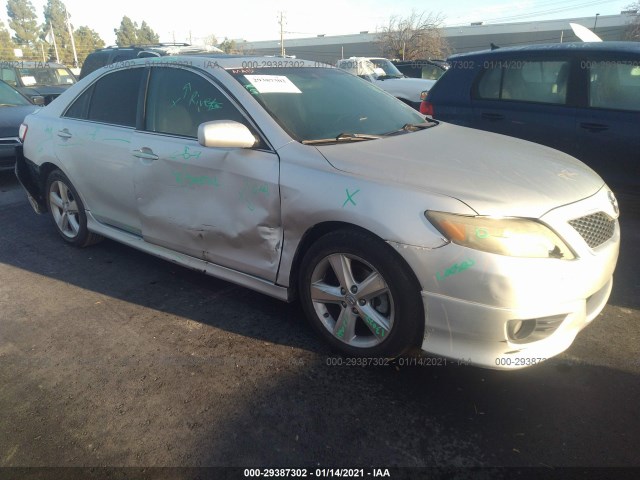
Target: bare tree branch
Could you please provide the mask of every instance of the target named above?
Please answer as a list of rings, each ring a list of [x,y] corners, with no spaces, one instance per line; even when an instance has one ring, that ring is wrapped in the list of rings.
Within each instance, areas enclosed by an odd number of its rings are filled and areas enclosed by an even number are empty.
[[[443,15],[423,12],[419,13],[413,12],[407,17],[403,18],[396,16],[390,17],[387,25],[382,27],[378,42],[383,54],[386,58],[409,60],[435,58],[444,58],[450,51],[448,44],[443,37],[441,28],[444,19]]]
[[[626,40],[636,41],[640,41],[640,14],[636,13],[634,20],[628,25],[625,31],[624,38]],[[636,10],[636,12],[640,12],[640,1],[631,4],[626,7],[626,10]]]

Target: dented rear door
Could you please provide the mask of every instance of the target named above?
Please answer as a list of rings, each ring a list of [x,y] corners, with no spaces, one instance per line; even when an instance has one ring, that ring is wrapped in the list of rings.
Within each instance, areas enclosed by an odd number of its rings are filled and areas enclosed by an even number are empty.
[[[277,154],[262,145],[253,149],[209,148],[201,146],[196,139],[198,125],[206,121],[219,120],[232,120],[251,125],[231,99],[222,93],[209,78],[187,68],[153,67],[149,82],[144,129],[136,132],[133,140],[135,193],[145,241],[275,282],[280,256],[282,233],[280,218],[279,161]]]

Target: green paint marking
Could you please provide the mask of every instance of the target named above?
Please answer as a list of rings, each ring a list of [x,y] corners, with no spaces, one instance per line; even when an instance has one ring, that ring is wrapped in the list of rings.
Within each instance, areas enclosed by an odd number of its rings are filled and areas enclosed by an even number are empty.
[[[366,322],[370,327],[374,329],[376,335],[384,337],[385,335],[385,331],[377,322],[367,315],[365,313],[364,318]]]
[[[469,259],[459,264],[456,263],[444,271],[442,275],[438,272],[436,272],[436,276],[437,280],[441,281],[445,279],[446,277],[460,273],[464,271],[474,265],[476,261]]]
[[[360,189],[357,190],[352,193],[350,193],[348,189],[345,189],[346,195],[347,193],[347,198],[343,204],[342,207],[343,209],[349,201],[351,203],[355,206],[357,205],[353,199],[353,198],[356,194],[360,192]]]
[[[476,237],[482,239],[486,238],[490,236],[488,231],[486,228],[480,227],[476,227],[475,231]]]
[[[239,199],[246,203],[247,207],[250,211],[255,211],[254,198],[255,196],[261,194],[267,197],[269,194],[269,185],[266,183],[250,182],[249,180],[245,180],[242,190],[239,193]]]
[[[198,90],[193,91],[190,83],[186,83],[182,88],[182,96],[175,99],[170,99],[170,109],[182,101],[186,101],[187,107],[194,107],[199,112],[203,110],[209,111],[223,108],[223,105],[216,98],[212,99],[210,97],[206,98],[202,98]]]
[[[202,176],[194,176],[190,174],[183,172],[173,172],[175,179],[176,183],[181,185],[188,186],[196,185],[197,186],[206,186],[219,187],[220,185],[216,176],[212,177],[204,175]]]
[[[95,141],[96,139],[96,137],[100,129],[100,127],[95,127],[93,132],[89,133],[88,135],[91,139]]]
[[[248,84],[243,86],[253,95],[259,95],[259,93],[255,86],[252,85],[252,84]]]
[[[179,158],[183,158],[184,160],[188,160],[192,158],[199,158],[202,152],[200,151],[190,152],[190,148],[187,146],[185,146],[183,152],[177,152],[173,154],[170,158],[176,160]]]
[[[42,152],[43,149],[45,144],[53,139],[52,127],[50,126],[44,129],[46,136],[38,145],[37,153],[38,151],[38,153]]]

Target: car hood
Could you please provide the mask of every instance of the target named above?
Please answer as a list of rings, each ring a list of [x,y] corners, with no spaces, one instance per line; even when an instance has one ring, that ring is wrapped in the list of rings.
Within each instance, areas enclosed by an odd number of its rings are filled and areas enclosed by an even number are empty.
[[[452,197],[462,201],[481,215],[539,218],[553,208],[580,200],[596,193],[604,183],[600,177],[583,163],[568,155],[547,147],[514,138],[444,123],[421,131],[373,140],[316,147],[330,164],[339,170],[385,182],[390,181]]]
[[[0,138],[17,137],[18,135],[19,128],[25,117],[36,110],[41,107],[27,105],[27,106],[0,107]]]

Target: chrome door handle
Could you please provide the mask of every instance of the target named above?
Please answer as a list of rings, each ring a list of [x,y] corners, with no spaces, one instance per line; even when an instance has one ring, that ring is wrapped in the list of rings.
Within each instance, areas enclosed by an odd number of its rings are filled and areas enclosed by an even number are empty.
[[[146,147],[143,147],[142,149],[136,150],[133,151],[133,155],[138,158],[149,160],[158,160],[159,156],[155,154],[154,154],[152,150]]]
[[[57,134],[59,137],[67,139],[72,137],[72,135],[66,128],[58,131]]]

